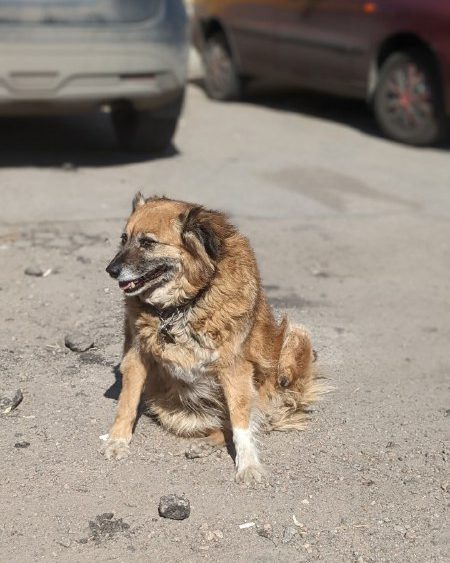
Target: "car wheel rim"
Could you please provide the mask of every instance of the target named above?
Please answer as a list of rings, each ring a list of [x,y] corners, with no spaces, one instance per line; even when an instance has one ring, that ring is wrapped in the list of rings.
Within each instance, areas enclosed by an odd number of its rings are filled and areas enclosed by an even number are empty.
[[[422,129],[429,123],[433,115],[433,104],[432,93],[427,78],[422,70],[413,63],[410,63],[394,70],[389,77],[385,92],[385,110],[391,121],[398,127],[406,131],[411,132]]]

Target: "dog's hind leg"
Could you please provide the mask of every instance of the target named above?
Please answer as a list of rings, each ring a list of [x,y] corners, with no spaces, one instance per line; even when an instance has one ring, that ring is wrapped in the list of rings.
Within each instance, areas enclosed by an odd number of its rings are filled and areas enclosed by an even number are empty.
[[[188,459],[192,459],[206,457],[224,446],[227,442],[224,431],[218,429],[213,431],[208,435],[204,437],[195,439],[191,442],[188,448],[186,449],[185,454]]]
[[[103,450],[104,455],[109,459],[122,459],[128,456],[129,450],[128,444],[131,441],[133,426],[136,419],[138,407],[147,375],[147,369],[140,359],[139,352],[134,348],[130,348],[126,354],[121,364],[122,380],[122,389],[120,394],[116,416],[115,420],[110,430],[108,439]]]

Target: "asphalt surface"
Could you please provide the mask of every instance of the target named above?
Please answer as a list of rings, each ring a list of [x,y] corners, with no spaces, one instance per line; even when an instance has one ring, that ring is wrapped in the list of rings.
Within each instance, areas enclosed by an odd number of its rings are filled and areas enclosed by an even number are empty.
[[[184,115],[172,149],[162,158],[150,160],[118,151],[107,116],[32,120],[2,120],[0,128],[0,370],[0,399],[22,389],[24,400],[11,414],[0,416],[0,561],[219,561],[284,562],[441,562],[449,560],[449,480],[450,194],[450,148],[414,149],[381,139],[365,105],[309,94],[256,91],[246,102],[231,104],[210,103],[197,86],[190,86]],[[261,456],[271,476],[268,483],[254,489],[243,488],[233,482],[233,461],[226,451],[196,461],[184,458],[187,442],[169,435],[144,415],[138,420],[130,458],[122,462],[108,462],[97,452],[113,418],[121,382],[116,368],[121,356],[121,293],[103,270],[113,254],[135,190],[194,201],[226,211],[253,243],[271,304],[311,330],[322,370],[335,390],[311,412],[311,425],[303,432],[261,436]],[[161,495],[183,494],[190,500],[191,517],[180,522],[160,518],[157,509]],[[76,329],[95,344],[85,353],[71,352],[63,342]],[[41,268],[45,278],[24,274],[25,268]]]

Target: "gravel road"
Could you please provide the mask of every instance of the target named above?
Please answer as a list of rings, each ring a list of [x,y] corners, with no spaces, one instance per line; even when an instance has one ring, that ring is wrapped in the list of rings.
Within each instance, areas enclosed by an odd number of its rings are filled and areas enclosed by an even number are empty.
[[[208,101],[198,86],[190,86],[184,115],[172,150],[163,158],[151,160],[118,152],[107,117],[2,121],[0,144],[0,370],[0,398],[9,398],[20,388],[24,399],[11,413],[0,415],[0,561],[165,561],[378,563],[449,562],[449,499],[450,179],[449,149],[411,149],[380,138],[364,105],[302,93],[255,91],[246,102],[225,105]],[[120,383],[117,367],[121,349],[121,294],[103,270],[113,254],[135,190],[190,200],[227,211],[253,244],[272,305],[310,328],[321,365],[335,390],[311,412],[311,423],[305,432],[261,435],[261,455],[270,475],[269,482],[255,489],[242,488],[233,482],[233,461],[226,451],[194,461],[183,456],[188,442],[169,435],[145,415],[138,420],[130,459],[110,463],[99,454],[100,440],[113,419]],[[157,510],[161,496],[175,494],[190,500],[190,516],[181,522],[160,517]],[[87,349],[80,353],[65,346],[68,336]]]

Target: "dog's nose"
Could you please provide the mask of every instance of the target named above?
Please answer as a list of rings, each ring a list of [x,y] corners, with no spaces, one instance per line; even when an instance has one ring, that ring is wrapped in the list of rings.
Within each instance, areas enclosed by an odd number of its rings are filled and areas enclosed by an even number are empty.
[[[119,276],[121,271],[121,267],[120,263],[114,260],[107,266],[106,271],[111,277],[115,279]]]

